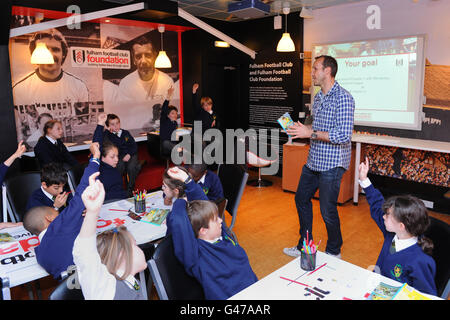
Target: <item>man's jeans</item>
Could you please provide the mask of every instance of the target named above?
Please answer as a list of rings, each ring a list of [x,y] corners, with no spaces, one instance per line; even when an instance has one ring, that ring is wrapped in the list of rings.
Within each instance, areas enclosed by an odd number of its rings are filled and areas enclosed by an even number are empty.
[[[312,227],[313,217],[312,204],[311,200],[318,188],[319,194],[320,210],[327,229],[328,237],[326,248],[326,252],[335,255],[339,254],[342,244],[342,240],[339,217],[337,209],[337,201],[339,193],[341,180],[344,173],[345,169],[341,167],[337,167],[324,172],[313,171],[304,165],[297,190],[295,196],[295,201],[299,218],[300,228],[300,238],[297,247],[300,250],[303,245],[303,239],[307,239],[307,230],[309,233],[309,239],[312,239]]]

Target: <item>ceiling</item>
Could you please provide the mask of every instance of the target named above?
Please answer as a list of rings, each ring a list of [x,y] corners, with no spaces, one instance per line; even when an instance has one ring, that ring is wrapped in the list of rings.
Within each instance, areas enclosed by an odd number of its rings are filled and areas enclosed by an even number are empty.
[[[231,3],[239,2],[239,0],[178,0],[178,7],[195,16],[226,21],[235,22],[245,20],[228,13],[228,4]],[[338,5],[348,3],[366,1],[368,0],[288,0],[260,0],[263,2],[271,6],[271,10],[270,14],[264,16],[272,16],[278,14],[285,3],[289,3],[290,11],[293,12],[299,12],[303,5],[309,9],[316,9]]]

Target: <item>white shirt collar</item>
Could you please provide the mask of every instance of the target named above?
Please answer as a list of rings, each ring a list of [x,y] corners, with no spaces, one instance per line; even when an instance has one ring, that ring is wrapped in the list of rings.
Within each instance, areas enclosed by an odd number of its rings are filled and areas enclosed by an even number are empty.
[[[124,279],[125,283],[131,288],[134,289],[134,285],[136,281],[135,277],[133,275],[129,275],[128,277]],[[123,270],[119,269],[116,273],[118,277],[122,277],[121,276],[124,272]]]
[[[418,238],[417,237],[413,237],[406,239],[399,239],[397,235],[395,235],[394,238],[396,252],[398,252],[407,248],[417,243]]]
[[[47,230],[47,228],[43,230],[38,236],[40,242],[42,242],[42,238],[43,238]]]
[[[119,137],[121,137],[122,131],[122,129],[120,129],[117,133],[113,133],[115,134]]]
[[[199,184],[201,182],[203,185],[205,183],[206,173],[202,176],[203,177],[199,179],[198,182]]]
[[[47,134],[46,137],[51,143],[52,141],[52,144],[54,144],[58,141],[56,140],[55,140],[49,136]]]
[[[46,196],[51,200],[53,201],[53,196],[51,194],[44,190],[44,189],[41,185],[41,189],[45,196]]]
[[[222,236],[219,237],[215,239],[211,240],[209,240],[203,239],[203,240],[212,244],[213,244],[218,241],[221,240],[222,240]]]

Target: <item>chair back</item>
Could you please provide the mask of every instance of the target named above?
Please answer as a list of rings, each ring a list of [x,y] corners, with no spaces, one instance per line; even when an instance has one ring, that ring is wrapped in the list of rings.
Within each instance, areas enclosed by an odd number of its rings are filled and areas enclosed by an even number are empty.
[[[11,220],[19,221],[23,221],[24,216],[26,212],[27,203],[32,193],[37,189],[41,187],[41,181],[40,172],[26,172],[9,178],[4,181],[4,185],[6,194],[7,202],[6,206],[10,208],[10,216]]]
[[[215,200],[215,202],[218,208],[218,214],[221,219],[224,220],[224,214],[228,200],[225,198],[222,198]]]
[[[158,295],[161,300],[205,300],[203,289],[199,282],[194,278],[188,275],[185,270],[183,265],[179,262],[175,255],[173,245],[172,236],[169,235],[161,241],[156,248],[152,258],[147,262],[149,267],[153,282],[157,291]]]
[[[76,272],[63,279],[62,282],[49,294],[49,300],[85,300],[81,289],[74,284],[78,284],[77,274]]]
[[[442,296],[445,288],[450,279],[450,254],[449,256],[450,248],[450,225],[440,220],[430,216],[430,225],[426,232],[425,231],[425,236],[432,240],[434,247],[433,251],[432,256],[435,261],[436,265],[436,271],[435,280],[437,291],[438,296]],[[444,297],[445,299],[448,297]]]
[[[79,163],[67,171],[68,177],[68,183],[70,188],[72,192],[73,195],[78,185],[79,184],[84,173],[85,168],[87,167],[88,163]]]
[[[226,211],[232,216],[232,220],[229,227],[230,231],[233,228],[236,220],[237,211],[247,182],[249,174],[248,173],[243,165],[233,164],[221,164],[218,169],[218,176],[221,182],[223,188],[224,196],[228,201],[226,205]]]

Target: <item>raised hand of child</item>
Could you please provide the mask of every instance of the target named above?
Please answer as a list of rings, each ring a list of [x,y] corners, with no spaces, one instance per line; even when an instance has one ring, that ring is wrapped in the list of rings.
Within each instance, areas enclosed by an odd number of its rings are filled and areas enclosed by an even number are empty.
[[[168,90],[167,95],[167,100],[170,100],[175,90],[172,85]]]
[[[59,194],[55,197],[54,203],[54,207],[58,208],[58,209],[65,205],[67,201],[69,193],[70,192],[63,192]]]
[[[103,184],[98,180],[96,179],[100,173],[96,172],[89,177],[89,185],[84,191],[81,196],[83,202],[86,208],[86,216],[98,215],[103,204],[105,196],[105,192]]]
[[[27,146],[23,145],[23,140],[21,140],[18,145],[17,149],[14,154],[15,157],[18,158],[22,156],[25,152],[26,151],[26,147]]]
[[[106,121],[107,117],[108,116],[104,113],[101,113],[98,117],[98,124],[102,126],[105,126]]]
[[[185,171],[181,170],[177,167],[174,167],[170,169],[169,168],[168,173],[170,177],[178,180],[184,182],[188,178],[188,174]]]
[[[362,181],[366,179],[367,179],[367,175],[369,170],[369,161],[367,156],[365,159],[365,162],[361,162],[359,166],[359,180]]]
[[[193,87],[192,88],[193,95],[194,94],[197,92],[199,85],[198,83],[194,83]]]
[[[90,151],[94,158],[99,158],[100,156],[100,150],[99,143],[97,142],[92,142],[90,146]]]

